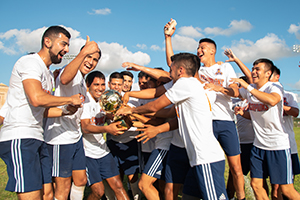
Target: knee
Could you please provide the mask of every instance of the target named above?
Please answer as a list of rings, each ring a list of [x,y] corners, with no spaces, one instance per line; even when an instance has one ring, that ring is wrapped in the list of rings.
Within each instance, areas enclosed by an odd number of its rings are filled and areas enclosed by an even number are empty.
[[[75,180],[75,178],[73,181],[76,186],[85,186],[87,183],[87,177],[85,176],[83,177],[82,177],[78,179]]]
[[[139,181],[138,186],[140,190],[141,190],[144,194],[145,190],[147,190],[147,187],[145,183],[143,182],[145,181]]]
[[[168,196],[172,196],[173,194],[173,188],[167,184],[166,185],[164,191],[165,195]]]
[[[243,171],[242,170],[241,163],[237,163],[233,165],[232,165],[230,169],[232,177],[233,176],[243,176]]]
[[[260,185],[255,182],[256,181],[251,181],[251,186],[254,191],[258,191],[260,189]]]
[[[97,199],[100,199],[104,194],[104,190],[93,190],[91,194]]]

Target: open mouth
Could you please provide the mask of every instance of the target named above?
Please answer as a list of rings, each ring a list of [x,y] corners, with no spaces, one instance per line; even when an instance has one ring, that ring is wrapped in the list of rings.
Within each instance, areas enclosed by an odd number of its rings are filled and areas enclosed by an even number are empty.
[[[92,67],[92,66],[86,63],[84,66],[89,69],[93,68]]]

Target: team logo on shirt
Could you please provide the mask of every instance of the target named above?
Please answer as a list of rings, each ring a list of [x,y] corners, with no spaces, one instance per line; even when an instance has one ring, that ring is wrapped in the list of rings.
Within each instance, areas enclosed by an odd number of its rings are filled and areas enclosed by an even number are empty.
[[[267,111],[268,110],[268,106],[265,104],[260,103],[258,104],[253,103],[249,103],[249,110],[261,112],[259,111]]]
[[[285,97],[283,98],[284,102],[284,105],[287,106],[288,106],[287,98]]]
[[[219,198],[219,200],[226,200],[226,196],[222,193],[222,194]]]
[[[200,77],[199,77],[201,81],[206,82],[212,83],[216,85],[223,86],[224,80],[225,79],[213,79],[209,77],[203,76],[205,75],[200,75]]]
[[[220,68],[216,70],[218,71],[214,74],[217,75],[222,75],[224,73],[222,73]]]

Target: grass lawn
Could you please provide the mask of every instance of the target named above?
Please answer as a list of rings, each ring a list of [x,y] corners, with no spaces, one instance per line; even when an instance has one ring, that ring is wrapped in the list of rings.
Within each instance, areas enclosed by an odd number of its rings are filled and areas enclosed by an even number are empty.
[[[9,199],[17,199],[17,195],[14,193],[9,192],[5,191],[5,188],[8,178],[7,179],[6,167],[5,163],[0,158],[0,200]],[[295,137],[297,142],[298,149],[298,153],[300,156],[300,127],[295,127],[294,129],[295,133]],[[246,199],[250,200],[255,199],[252,194],[251,189],[250,187],[246,185]],[[300,192],[300,175],[299,175],[295,177],[295,179],[294,186],[297,191]],[[228,167],[226,163],[225,176],[225,178],[227,181]],[[85,193],[87,195],[89,192],[87,189]],[[247,177],[248,181],[249,179],[250,180],[249,174]],[[245,181],[246,183],[247,181],[247,180]]]

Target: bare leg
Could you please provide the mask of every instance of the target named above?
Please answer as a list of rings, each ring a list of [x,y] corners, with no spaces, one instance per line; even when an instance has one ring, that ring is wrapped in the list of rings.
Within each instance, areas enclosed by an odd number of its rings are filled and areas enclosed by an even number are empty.
[[[236,195],[238,199],[243,199],[245,198],[244,183],[244,179],[241,164],[240,155],[235,155],[237,156],[227,156],[228,162],[232,176],[233,176],[233,181],[234,187],[236,191]]]
[[[120,200],[129,200],[129,198],[126,191],[125,190],[123,186],[123,184],[121,180],[120,175],[118,175],[107,179],[106,180],[114,192],[117,199]]]
[[[70,191],[71,185],[71,177],[64,178],[62,177],[56,177],[54,178],[55,184],[55,189],[54,196],[56,199],[63,200],[67,200]]]
[[[251,185],[254,191],[256,199],[259,200],[269,200],[267,193],[263,186],[264,186],[264,179],[254,178],[252,178],[251,181]]]
[[[156,180],[156,178],[149,176],[144,173],[143,173],[141,177],[140,176],[139,186],[140,190],[144,193],[145,197],[149,200],[156,200],[160,199],[159,194],[159,193],[153,185],[153,184]]]
[[[166,183],[165,190],[165,200],[176,200],[178,199],[178,195],[180,190],[182,186],[182,184]]]
[[[42,198],[42,192],[41,190],[37,190],[35,191],[28,192],[22,193],[17,193],[18,199],[21,200],[29,200],[27,199],[34,200],[41,200]]]

